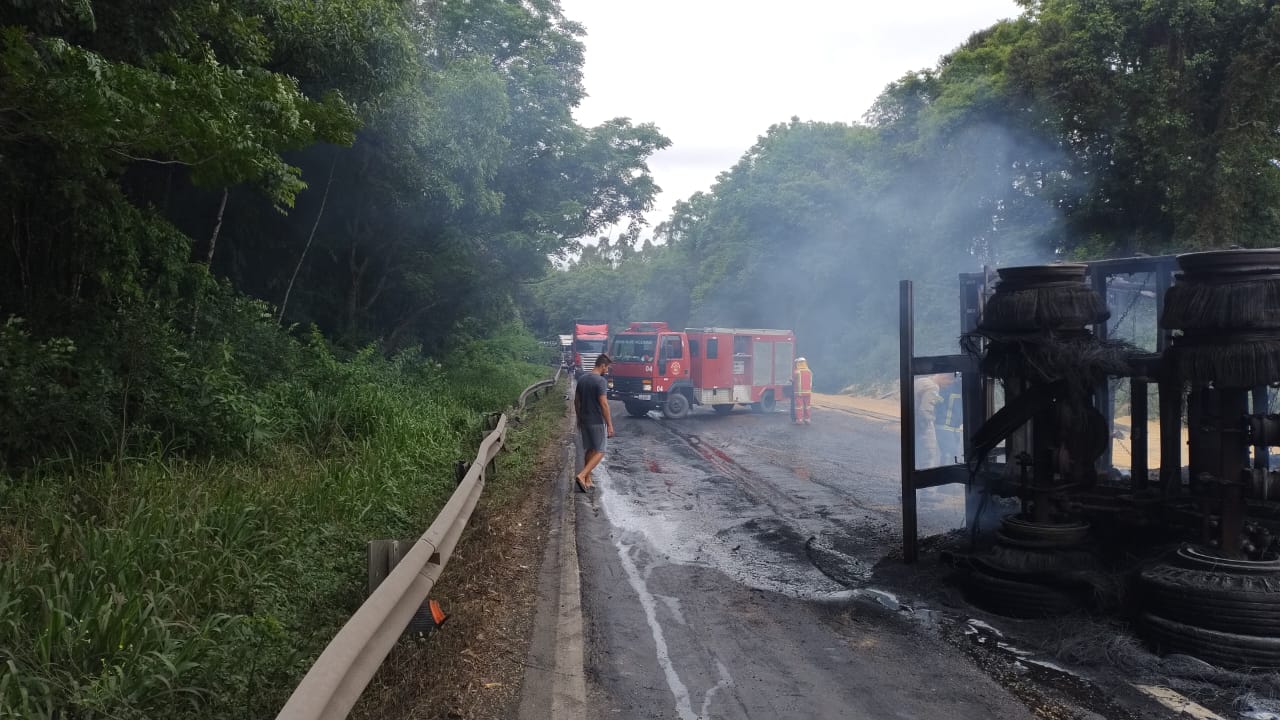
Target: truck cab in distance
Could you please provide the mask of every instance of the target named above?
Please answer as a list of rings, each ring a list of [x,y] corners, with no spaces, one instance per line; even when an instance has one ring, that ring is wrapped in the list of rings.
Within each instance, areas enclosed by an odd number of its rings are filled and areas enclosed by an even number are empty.
[[[572,367],[575,379],[587,372],[591,372],[594,368],[596,359],[604,352],[608,342],[609,325],[605,324],[575,324],[572,342]]]
[[[790,396],[794,335],[788,330],[725,328],[692,328],[677,332],[663,322],[633,322],[613,339],[611,352],[614,362],[609,371],[610,398],[622,401],[630,415],[638,417],[659,409],[668,418],[684,418],[695,405],[710,405],[718,412],[727,413],[737,404],[744,404],[759,412],[772,412],[778,402]]]

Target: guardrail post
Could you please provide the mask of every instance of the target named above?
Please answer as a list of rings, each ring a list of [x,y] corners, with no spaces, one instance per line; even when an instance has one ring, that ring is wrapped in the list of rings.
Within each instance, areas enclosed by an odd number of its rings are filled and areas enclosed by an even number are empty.
[[[459,460],[454,462],[455,480],[455,484],[460,485],[470,467],[470,462]]]
[[[368,586],[367,591],[371,595],[413,546],[417,539],[412,538],[403,540],[383,539],[372,540],[367,543],[368,571]]]
[[[371,594],[382,582],[390,571],[387,560],[390,540],[372,540],[367,543],[367,593]]]

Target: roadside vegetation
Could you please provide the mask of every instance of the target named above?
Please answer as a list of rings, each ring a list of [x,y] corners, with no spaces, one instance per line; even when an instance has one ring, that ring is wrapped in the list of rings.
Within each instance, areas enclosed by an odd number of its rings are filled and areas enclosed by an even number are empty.
[[[413,0],[0,1],[0,718],[269,718],[364,592],[364,541],[420,533],[453,488],[453,462],[474,455],[482,414],[507,408],[526,385],[547,375],[551,358],[527,330],[520,310],[528,284],[599,228],[640,217],[656,192],[645,161],[668,141],[652,126],[621,119],[583,128],[570,115],[581,98],[582,28],[563,17],[555,0],[417,2]]]
[[[453,462],[473,455],[482,431],[483,413],[508,406],[525,386],[546,376],[548,366],[524,362],[537,345],[484,350],[484,363],[456,363],[457,371],[409,353],[387,359],[368,351],[339,362],[324,346],[297,344],[287,380],[258,396],[251,421],[261,434],[241,452],[202,458],[149,454],[98,461],[52,458],[9,478],[0,505],[4,550],[0,563],[0,644],[6,669],[0,688],[0,716],[35,717],[269,717],[277,710],[304,670],[364,597],[364,541],[375,538],[413,536],[423,531],[455,487]]]
[[[352,712],[352,720],[406,717],[511,718],[517,716],[537,602],[542,554],[548,532],[556,519],[548,489],[561,479],[566,406],[564,395],[570,384],[566,377],[556,389],[529,403],[525,413],[509,416],[507,440],[459,546],[432,593],[450,618],[440,631],[399,644],[388,657]]]

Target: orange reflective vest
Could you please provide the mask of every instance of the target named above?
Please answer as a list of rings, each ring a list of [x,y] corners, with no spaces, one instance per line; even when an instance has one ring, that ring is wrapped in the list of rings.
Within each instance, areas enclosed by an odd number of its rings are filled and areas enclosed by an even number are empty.
[[[799,395],[810,395],[812,392],[812,370],[805,368],[795,370],[793,390],[794,394]]]

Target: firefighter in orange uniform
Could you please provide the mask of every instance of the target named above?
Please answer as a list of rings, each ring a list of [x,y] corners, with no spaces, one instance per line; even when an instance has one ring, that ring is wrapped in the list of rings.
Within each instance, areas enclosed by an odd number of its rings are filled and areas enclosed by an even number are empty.
[[[806,358],[800,357],[795,359],[795,370],[793,376],[793,396],[795,400],[795,411],[793,421],[797,424],[811,424],[812,372],[807,363]]]

